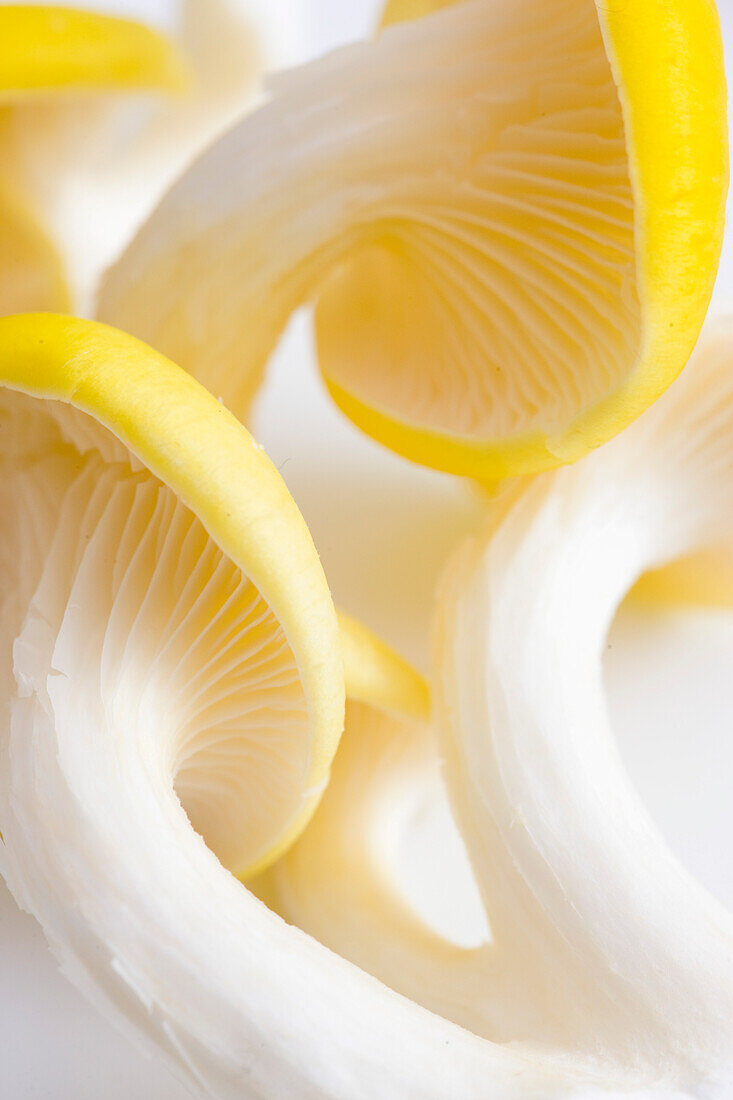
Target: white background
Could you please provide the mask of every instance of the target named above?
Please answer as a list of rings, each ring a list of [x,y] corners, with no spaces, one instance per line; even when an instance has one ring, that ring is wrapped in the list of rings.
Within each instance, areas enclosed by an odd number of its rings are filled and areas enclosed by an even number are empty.
[[[453,543],[478,519],[478,502],[468,489],[449,478],[413,467],[361,437],[331,406],[319,388],[309,355],[307,321],[297,318],[278,353],[257,412],[255,431],[284,476],[309,523],[337,603],[358,615],[425,669],[432,590]],[[729,613],[645,615],[624,610],[609,639],[607,677],[611,710],[628,768],[674,850],[712,891],[733,908],[733,801],[729,795],[733,745],[730,728],[733,711],[733,617]],[[189,1095],[162,1067],[148,1060],[94,1013],[58,972],[35,921],[20,912],[0,882],[0,1097],[5,1100],[176,1100]],[[303,57],[370,32],[378,4],[373,0],[303,0]],[[167,0],[117,0],[98,5],[156,18]],[[718,304],[733,294],[733,235],[729,235],[719,283]],[[726,38],[733,56],[733,0],[719,0]],[[268,0],[286,13],[291,0]]]

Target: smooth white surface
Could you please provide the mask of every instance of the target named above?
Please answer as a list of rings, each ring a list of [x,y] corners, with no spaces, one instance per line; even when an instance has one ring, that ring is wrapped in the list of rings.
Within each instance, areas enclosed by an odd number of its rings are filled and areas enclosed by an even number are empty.
[[[413,467],[360,436],[327,401],[309,361],[307,321],[297,318],[282,345],[257,410],[256,431],[290,487],[311,528],[337,602],[366,621],[420,665],[426,667],[432,590],[452,546],[480,517],[479,501],[469,488],[449,478]],[[609,639],[607,681],[616,729],[629,770],[676,853],[725,904],[733,907],[733,864],[729,849],[733,826],[733,805],[728,794],[733,756],[729,717],[733,711],[733,615],[652,615],[624,610]],[[36,922],[21,913],[0,883],[0,1098],[7,1100],[180,1100],[189,1093],[103,1022],[57,971]],[[311,0],[312,13],[303,47],[304,56],[368,32],[379,6],[376,0]],[[718,301],[733,301],[733,234],[729,233],[719,286]],[[107,0],[98,6],[140,14],[163,10],[166,0]],[[729,51],[733,56],[733,3],[719,0]]]

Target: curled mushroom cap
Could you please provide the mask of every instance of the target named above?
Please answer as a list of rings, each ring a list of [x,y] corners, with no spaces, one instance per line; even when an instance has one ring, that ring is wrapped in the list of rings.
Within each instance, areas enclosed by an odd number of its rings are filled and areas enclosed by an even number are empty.
[[[138,342],[103,326],[51,315],[30,315],[4,319],[0,325],[6,568],[5,624],[6,690],[50,705],[59,693],[59,715],[86,710],[111,739],[121,721],[163,751],[189,813],[215,850],[236,840],[225,856],[240,872],[250,868],[306,821],[324,784],[341,727],[343,688],[335,614],[313,544],[292,498],[262,450],[227,411],[181,371]]]
[[[103,326],[52,315],[0,319],[0,409],[5,583],[0,619],[3,725],[0,759],[0,867],[19,904],[37,917],[66,974],[107,1014],[157,1048],[195,1093],[224,1098],[389,1098],[543,1098],[563,1092],[568,1078],[529,1051],[504,1050],[407,1001],[271,912],[232,874],[252,875],[298,836],[322,792],[343,723],[344,673],[336,617],[313,544],[282,479],[241,425],[192,378],[136,340]],[[384,677],[384,661],[363,631],[353,628],[347,653],[355,694],[425,706],[423,686],[405,670],[397,686]]]
[[[487,908],[499,971],[513,976],[513,989],[486,982],[480,1003],[503,1016],[509,1039],[521,1036],[529,1018],[542,1042],[629,1069],[640,1082],[727,1095],[733,1079],[733,917],[694,880],[672,855],[624,771],[609,722],[600,664],[607,632],[619,602],[642,574],[691,555],[731,553],[733,546],[733,388],[731,366],[732,321],[724,320],[711,329],[681,380],[629,430],[578,465],[536,479],[498,518],[487,535],[461,550],[444,585],[437,634],[437,708],[453,805]]]
[[[387,28],[375,40],[341,51],[275,82],[270,103],[222,138],[178,181],[107,278],[99,302],[100,316],[160,346],[244,417],[273,346],[295,307],[313,301],[320,367],[335,402],[366,432],[414,460],[451,471],[491,479],[571,462],[616,433],[659,396],[683,367],[699,333],[717,268],[728,176],[725,85],[718,15],[711,0],[595,2],[591,0],[468,0]]]
[[[0,5],[0,39],[5,49],[0,64],[0,177],[4,185],[0,200],[0,312],[9,313],[38,309],[90,309],[101,271],[119,255],[167,187],[200,150],[259,97],[264,70],[292,62],[303,48],[303,0],[281,0],[276,9],[266,0],[177,0],[168,7],[168,38],[138,23],[70,8]],[[58,286],[59,251],[64,259],[68,289]],[[13,214],[12,233],[4,232],[5,210]],[[39,223],[55,244],[43,238]],[[13,201],[2,201],[11,188]]]
[[[343,722],[343,678],[335,615],[311,538],[279,475],[239,423],[187,375],[133,339],[101,326],[49,315],[7,318],[0,322],[4,592],[2,604],[3,701],[2,867],[19,902],[37,916],[68,971],[99,1000],[109,997],[141,1014],[158,996],[155,967],[145,969],[146,953],[174,943],[161,926],[162,911],[194,914],[193,896],[206,897],[202,867],[225,876],[212,851],[240,873],[269,858],[305,825],[322,791]],[[150,1023],[173,1046],[179,1021],[173,1000],[170,1014]],[[172,860],[168,884],[155,875],[156,862]],[[192,969],[205,975],[205,960]]]
[[[66,309],[70,301],[61,259],[34,208],[43,204],[27,202],[26,154],[40,143],[38,120],[48,114],[48,99],[67,100],[81,93],[164,91],[180,90],[184,80],[183,66],[175,49],[166,39],[138,23],[68,8],[19,5],[0,6],[0,175],[4,179],[0,188],[0,313],[8,314],[33,309]],[[59,177],[46,158],[43,165],[44,186],[58,191]]]

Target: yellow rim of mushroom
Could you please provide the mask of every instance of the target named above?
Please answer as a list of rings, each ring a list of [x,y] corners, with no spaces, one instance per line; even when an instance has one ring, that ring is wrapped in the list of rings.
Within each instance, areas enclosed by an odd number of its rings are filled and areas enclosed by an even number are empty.
[[[212,541],[249,579],[282,628],[294,658],[307,709],[308,766],[301,777],[300,805],[283,821],[273,823],[272,835],[257,864],[269,862],[292,841],[310,817],[325,785],[342,726],[344,686],[336,617],[315,548],[298,510],[276,469],[240,423],[190,376],[135,339],[103,325],[50,314],[0,318],[0,386],[79,410],[112,433],[200,522]]]

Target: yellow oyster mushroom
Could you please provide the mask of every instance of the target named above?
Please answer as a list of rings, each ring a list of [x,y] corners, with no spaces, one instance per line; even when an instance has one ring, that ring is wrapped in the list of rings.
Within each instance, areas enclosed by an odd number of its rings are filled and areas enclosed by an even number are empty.
[[[68,723],[106,747],[112,761],[154,752],[161,768],[151,779],[175,789],[196,828],[231,869],[241,873],[274,856],[304,826],[323,790],[342,726],[343,676],[335,615],[320,564],[305,524],[275,468],[235,418],[185,373],[137,341],[102,325],[44,314],[0,319],[1,450],[3,511],[5,518],[3,633],[5,707],[43,711],[58,733]],[[5,821],[2,831],[9,846],[13,828]]]
[[[169,41],[139,25],[83,12],[30,8],[16,9],[11,23],[16,51],[12,65],[6,60],[6,77],[20,86],[0,108],[0,177],[34,209],[64,258],[74,311],[90,312],[100,272],[118,256],[166,188],[200,148],[257,100],[264,70],[291,62],[301,48],[303,0],[283,0],[276,11],[264,0],[174,0],[166,23]],[[32,299],[5,309],[61,308],[61,303]],[[158,77],[152,73],[159,54]]]
[[[7,180],[0,190],[0,314],[35,309],[66,309],[70,303],[61,258],[25,198],[14,160],[5,146],[9,125],[20,104],[79,92],[163,90],[181,89],[184,80],[182,65],[172,45],[151,30],[131,21],[66,8],[7,5],[0,6],[0,175]],[[32,143],[32,137],[25,133],[24,139]]]
[[[222,1098],[384,1098],[544,1100],[564,1093],[567,1075],[531,1051],[512,1051],[487,1042],[407,1001],[273,914],[229,872],[252,874],[297,837],[322,792],[343,723],[344,665],[335,614],[313,543],[279,475],[239,422],[192,378],[137,340],[102,325],[46,314],[0,319],[0,449],[5,589],[0,607],[0,685],[6,717],[0,736],[0,869],[20,906],[36,916],[65,972],[94,1003],[160,1053],[196,1094]],[[425,712],[425,691],[420,679],[378,647],[364,630],[345,621],[347,673],[354,690]]]
[[[622,429],[663,392],[689,359],[707,308],[719,258],[728,176],[726,93],[719,19],[712,0],[517,0],[463,0],[417,19],[386,27],[376,40],[342,50],[276,82],[269,103],[222,138],[178,181],[107,278],[100,297],[100,316],[147,339],[170,354],[245,417],[271,351],[294,308],[313,301],[321,372],[336,403],[366,432],[419,463],[488,480],[529,473],[575,460]]]

